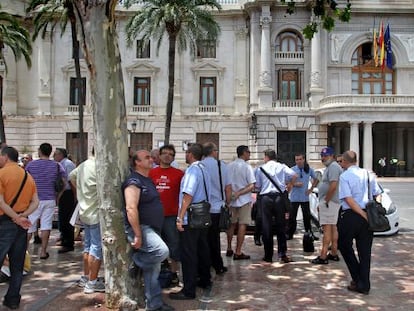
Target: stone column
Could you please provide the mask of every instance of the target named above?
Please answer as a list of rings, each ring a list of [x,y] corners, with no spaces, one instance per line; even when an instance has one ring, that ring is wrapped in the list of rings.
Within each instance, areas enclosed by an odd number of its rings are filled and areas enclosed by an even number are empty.
[[[272,86],[271,63],[271,56],[270,33],[270,28],[272,20],[269,4],[262,7],[262,15],[260,16],[261,34],[261,48],[260,63],[259,94],[259,108],[272,108]]]
[[[364,122],[363,141],[363,167],[369,171],[372,171],[373,155],[373,143],[372,126],[372,122]]]
[[[321,47],[321,32],[326,33],[322,29],[316,33],[311,41],[311,63],[310,86],[310,95],[309,100],[312,108],[317,108],[320,106],[319,102],[323,99],[324,95],[324,90],[322,86],[322,74],[321,61],[323,57]]]
[[[355,121],[351,122],[350,123],[350,150],[352,150],[356,152],[358,155],[359,151],[359,122],[353,122]]]

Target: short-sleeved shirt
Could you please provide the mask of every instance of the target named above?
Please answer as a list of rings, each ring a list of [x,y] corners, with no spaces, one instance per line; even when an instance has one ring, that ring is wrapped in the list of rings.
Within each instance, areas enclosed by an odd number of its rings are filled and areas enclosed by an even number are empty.
[[[322,179],[318,186],[318,193],[319,199],[320,201],[324,200],[329,189],[330,183],[331,182],[335,181],[339,182],[339,178],[342,172],[342,169],[338,163],[334,160],[332,160],[332,161],[326,168],[323,173]],[[338,196],[338,190],[339,188],[338,185],[334,194],[331,199],[332,201],[336,203],[340,203]]]
[[[343,210],[350,209],[350,206],[346,203],[345,198],[348,197],[352,197],[361,208],[364,209],[370,198],[368,194],[368,177],[369,179],[371,192],[372,195],[371,198],[382,193],[382,191],[372,174],[369,178],[369,174],[365,169],[360,168],[354,164],[340,175],[339,190],[339,198],[341,201],[341,205]]]
[[[293,177],[296,173],[290,168],[287,165],[271,160],[260,167],[272,178],[272,180],[276,183],[280,189],[282,194],[286,189],[285,181]],[[279,193],[279,191],[276,187],[262,171],[260,168],[256,170],[256,187],[260,192],[261,195],[272,193]]]
[[[203,159],[202,162],[206,168],[210,176],[210,200],[211,208],[210,213],[220,213],[221,205],[222,207],[224,203],[225,193],[225,188],[228,184],[227,168],[226,164],[222,161],[218,161],[213,157],[210,156]],[[220,163],[221,175],[221,187],[220,184],[219,170],[218,163]]]
[[[210,191],[209,187],[210,185],[210,178],[209,174],[204,166],[200,161],[196,161],[191,164],[186,170],[181,182],[179,201],[179,210],[181,210],[183,197],[185,193],[192,196],[192,203],[196,203],[201,202],[205,200],[210,201],[209,195]],[[183,219],[183,225],[187,225],[187,212]],[[205,182],[204,184],[203,179]]]
[[[17,163],[9,162],[11,163],[6,163],[4,167],[0,169],[0,194],[3,195],[4,200],[8,205],[13,200],[19,190],[24,178],[25,172]],[[22,212],[26,210],[29,206],[32,198],[36,191],[36,186],[34,181],[31,175],[27,173],[27,178],[23,188],[13,208],[14,211],[18,212]],[[4,215],[4,211],[0,209],[0,215]]]
[[[59,163],[62,165],[66,172],[66,173],[68,177],[72,170],[74,170],[76,166],[75,165],[72,161],[67,158],[63,158]],[[70,190],[71,188],[70,184],[67,182],[65,186],[65,190]]]
[[[240,157],[232,162],[228,166],[228,178],[233,192],[236,192],[242,189],[251,184],[254,184],[256,181],[254,174],[253,168]],[[235,207],[241,207],[252,201],[252,197],[251,193],[247,193],[237,197],[239,199],[231,201],[230,206]]]
[[[99,202],[97,190],[96,179],[96,162],[94,157],[92,157],[81,163],[78,167],[71,171],[69,176],[72,183],[76,184],[78,204],[80,205],[79,216],[82,222],[88,225],[93,225],[99,223]]]
[[[131,174],[122,185],[122,192],[124,195],[124,190],[129,186],[134,186],[140,189],[140,195],[138,205],[137,207],[139,212],[139,222],[143,225],[147,225],[151,227],[158,232],[161,232],[162,225],[164,220],[162,202],[161,204],[160,196],[154,184],[150,178],[142,175],[134,171]],[[125,220],[125,224],[127,228],[131,228],[126,217]]]
[[[158,192],[163,206],[164,216],[177,216],[179,204],[179,200],[180,186],[181,180],[184,174],[181,170],[173,167],[165,168],[159,166],[154,168],[149,172],[149,176],[152,180],[155,185]]]
[[[55,200],[56,196],[54,184],[59,172],[63,178],[67,179],[67,175],[65,170],[60,163],[53,160],[45,159],[40,159],[29,162],[26,169],[32,176],[35,181],[38,193],[39,201],[50,200]]]
[[[290,193],[290,198],[291,202],[307,202],[309,201],[309,197],[306,193],[309,188],[309,181],[312,180],[317,179],[315,172],[312,168],[309,168],[309,169],[308,173],[304,172],[304,168],[301,168],[296,165],[292,167],[292,169],[297,175],[296,183],[297,182],[302,182],[302,186],[300,187],[295,187],[297,186],[292,187],[292,189]]]

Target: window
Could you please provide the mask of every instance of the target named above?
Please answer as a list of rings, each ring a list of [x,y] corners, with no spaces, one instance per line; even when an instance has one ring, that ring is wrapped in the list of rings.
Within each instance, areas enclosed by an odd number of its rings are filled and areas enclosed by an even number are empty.
[[[295,32],[291,31],[287,31],[282,33],[277,37],[276,42],[276,51],[283,52],[303,52],[303,43],[301,38],[299,34]]]
[[[197,57],[200,58],[215,58],[216,56],[216,42],[213,40],[199,40],[197,44]]]
[[[356,49],[352,56],[351,62],[353,66],[352,71],[352,94],[378,94],[376,95],[385,94],[394,94],[394,71],[385,66],[384,70],[380,66],[376,66],[372,51],[373,49],[373,44],[369,42],[363,44]]]
[[[85,105],[86,101],[86,78],[81,78],[78,80],[79,79],[71,77],[73,78],[70,78],[70,105],[78,105],[80,104]]]
[[[150,104],[150,78],[139,77],[135,77],[134,80],[134,105],[143,106],[149,106]]]
[[[279,89],[279,99],[286,100],[296,100],[301,98],[300,93],[300,83],[299,74],[298,70],[292,69],[280,69],[278,73]]]
[[[216,104],[216,78],[214,77],[201,77],[200,80],[200,101],[199,105],[206,106],[215,106]]]
[[[141,40],[137,40],[136,57],[137,58],[150,58],[150,43],[149,41]]]

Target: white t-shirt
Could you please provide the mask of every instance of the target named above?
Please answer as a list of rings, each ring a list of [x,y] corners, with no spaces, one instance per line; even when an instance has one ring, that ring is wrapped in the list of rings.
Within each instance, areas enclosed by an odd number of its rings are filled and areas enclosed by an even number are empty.
[[[231,184],[232,192],[236,192],[242,189],[251,184],[254,184],[256,181],[254,174],[253,168],[247,163],[242,159],[238,158],[229,164],[227,172],[229,184]],[[251,202],[252,196],[250,192],[242,195],[236,200],[230,202],[230,206],[235,207],[240,207],[246,204]]]

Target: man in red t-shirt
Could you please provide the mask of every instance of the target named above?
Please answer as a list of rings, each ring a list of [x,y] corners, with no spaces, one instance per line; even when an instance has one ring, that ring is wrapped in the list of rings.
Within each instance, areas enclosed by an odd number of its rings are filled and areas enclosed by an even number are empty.
[[[171,270],[174,274],[173,281],[173,285],[178,285],[179,280],[177,275],[178,267],[178,262],[180,261],[179,242],[179,236],[176,227],[176,220],[179,204],[180,183],[184,173],[180,170],[171,166],[175,156],[175,148],[172,144],[163,146],[159,149],[160,165],[154,168],[149,172],[149,176],[154,183],[160,195],[161,201],[163,205],[164,217],[164,221],[162,231],[162,237],[169,249],[171,262]]]

